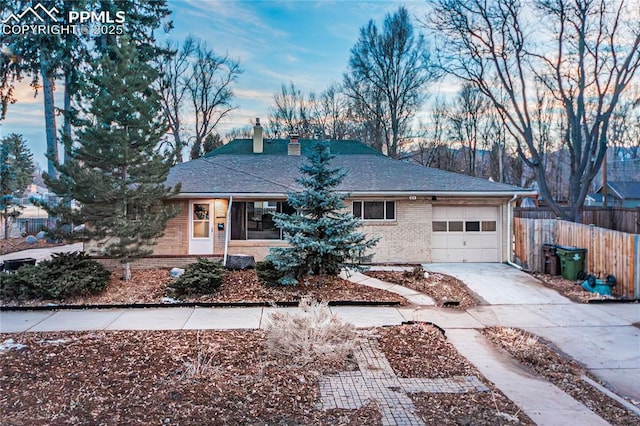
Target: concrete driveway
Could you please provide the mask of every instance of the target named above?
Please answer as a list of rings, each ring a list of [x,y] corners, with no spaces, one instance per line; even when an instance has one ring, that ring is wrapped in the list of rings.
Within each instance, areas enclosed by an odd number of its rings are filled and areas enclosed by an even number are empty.
[[[528,274],[505,264],[452,263],[448,264],[423,264],[426,270],[451,275],[461,280],[487,304],[467,310],[468,314],[484,326],[519,327],[550,341],[562,351],[586,367],[590,372],[608,383],[618,392],[640,403],[640,307],[637,303],[585,304],[575,303],[554,291],[543,286],[539,281]]]
[[[572,303],[569,299],[546,287],[533,277],[515,268],[505,264],[493,263],[439,263],[423,265],[425,270],[442,273],[456,277],[462,281],[487,304],[494,305],[552,304],[563,304]]]

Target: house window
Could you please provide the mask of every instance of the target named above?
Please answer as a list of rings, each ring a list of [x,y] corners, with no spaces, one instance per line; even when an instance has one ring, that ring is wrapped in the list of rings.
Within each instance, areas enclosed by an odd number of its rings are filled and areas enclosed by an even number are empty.
[[[209,209],[210,207],[208,203],[193,203],[193,238],[209,238],[210,222],[210,213]]]
[[[482,221],[482,231],[485,232],[495,232],[496,230],[496,221]]]
[[[275,201],[248,201],[246,202],[233,202],[231,210],[231,240],[275,240],[282,239],[282,232],[275,224],[273,217],[273,213],[280,212],[291,214],[296,211],[285,202]]]
[[[465,222],[461,221],[432,221],[432,228],[433,232],[464,232],[475,232],[496,232],[496,221],[467,221]]]
[[[463,230],[463,222],[461,221],[449,221],[449,232],[462,232]]]
[[[480,222],[478,221],[466,221],[465,224],[466,232],[479,232],[480,230]]]
[[[395,201],[353,201],[352,210],[354,216],[366,220],[395,220]]]
[[[445,221],[433,221],[432,224],[432,228],[434,232],[446,232],[447,230],[447,222]]]

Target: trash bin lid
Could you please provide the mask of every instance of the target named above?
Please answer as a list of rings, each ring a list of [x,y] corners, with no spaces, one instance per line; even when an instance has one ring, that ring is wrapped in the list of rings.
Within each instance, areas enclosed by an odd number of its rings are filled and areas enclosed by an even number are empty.
[[[559,245],[555,247],[557,248],[555,249],[560,250],[567,252],[585,252],[588,250],[584,248],[583,248],[568,246],[559,246]]]

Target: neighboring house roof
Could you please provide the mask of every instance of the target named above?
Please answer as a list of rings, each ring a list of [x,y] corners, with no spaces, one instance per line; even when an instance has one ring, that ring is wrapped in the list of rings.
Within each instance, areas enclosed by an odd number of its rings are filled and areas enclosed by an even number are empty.
[[[599,193],[588,193],[586,197],[586,199],[589,199],[594,202],[601,203],[603,202],[603,195]]]
[[[288,140],[277,140],[271,145],[265,141],[263,154],[253,154],[251,139],[234,140],[203,158],[176,165],[172,168],[166,183],[172,186],[180,182],[182,196],[238,194],[252,194],[275,195],[303,189],[295,181],[300,176],[299,167],[305,160],[305,155],[317,141],[313,140],[300,140],[302,156],[288,156],[286,150]],[[346,176],[337,190],[363,195],[402,193],[425,193],[435,195],[453,193],[461,195],[472,192],[480,194],[509,196],[513,194],[532,195],[532,191],[513,186],[391,159],[357,141],[331,141],[330,149],[335,156],[330,166],[346,171]]]
[[[613,192],[613,195],[620,199],[627,200],[640,200],[640,182],[631,182],[609,181],[607,184],[608,189]],[[602,187],[600,187],[597,192],[600,194],[602,193]]]
[[[263,148],[263,153],[257,154],[253,153],[253,139],[236,139],[211,152],[207,153],[204,157],[213,157],[219,155],[226,155],[233,154],[259,156],[268,155],[287,155],[289,139],[264,139]],[[384,156],[382,153],[358,141],[350,140],[329,140],[330,148],[330,152],[337,155],[353,155],[358,154]],[[307,156],[312,152],[314,147],[320,142],[319,140],[301,139],[301,154]]]

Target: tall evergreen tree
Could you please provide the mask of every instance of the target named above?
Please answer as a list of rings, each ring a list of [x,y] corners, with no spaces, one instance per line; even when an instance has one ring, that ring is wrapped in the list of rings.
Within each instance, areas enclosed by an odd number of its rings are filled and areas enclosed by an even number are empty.
[[[307,161],[299,168],[302,175],[297,181],[304,188],[301,192],[288,194],[288,203],[298,211],[294,214],[274,213],[274,222],[284,231],[284,237],[290,246],[273,248],[267,257],[279,271],[285,272],[285,277],[279,281],[284,285],[293,285],[304,275],[310,273],[322,276],[334,276],[339,274],[341,267],[346,266],[358,269],[362,263],[369,262],[373,254],[364,254],[367,250],[373,248],[378,243],[378,238],[367,239],[364,233],[356,231],[361,222],[350,213],[344,211],[344,201],[349,195],[337,193],[336,188],[342,181],[345,174],[340,169],[330,168],[330,160],[336,156],[330,155],[328,142],[318,142]]]
[[[4,238],[8,240],[9,234],[9,218],[20,216],[22,207],[13,202],[14,196],[19,192],[24,191],[31,180],[35,169],[33,161],[33,156],[22,136],[17,134],[11,134],[0,141],[0,215],[3,219],[4,225]]]
[[[170,160],[155,151],[166,129],[166,123],[162,114],[159,95],[153,90],[152,85],[158,77],[157,71],[140,58],[135,45],[123,38],[119,45],[111,45],[109,54],[104,56],[93,69],[88,71],[87,84],[82,90],[78,105],[85,105],[85,109],[78,115],[85,117],[83,125],[77,132],[77,139],[70,148],[70,159],[65,165],[55,164],[60,176],[56,179],[45,174],[46,185],[66,201],[46,208],[53,214],[60,217],[67,223],[86,223],[83,238],[96,242],[105,255],[119,259],[123,266],[123,279],[130,279],[129,261],[150,253],[154,240],[162,234],[168,219],[177,213],[163,206],[162,199],[175,192],[163,185],[169,170]],[[69,200],[75,200],[81,205],[79,209],[70,208]]]

